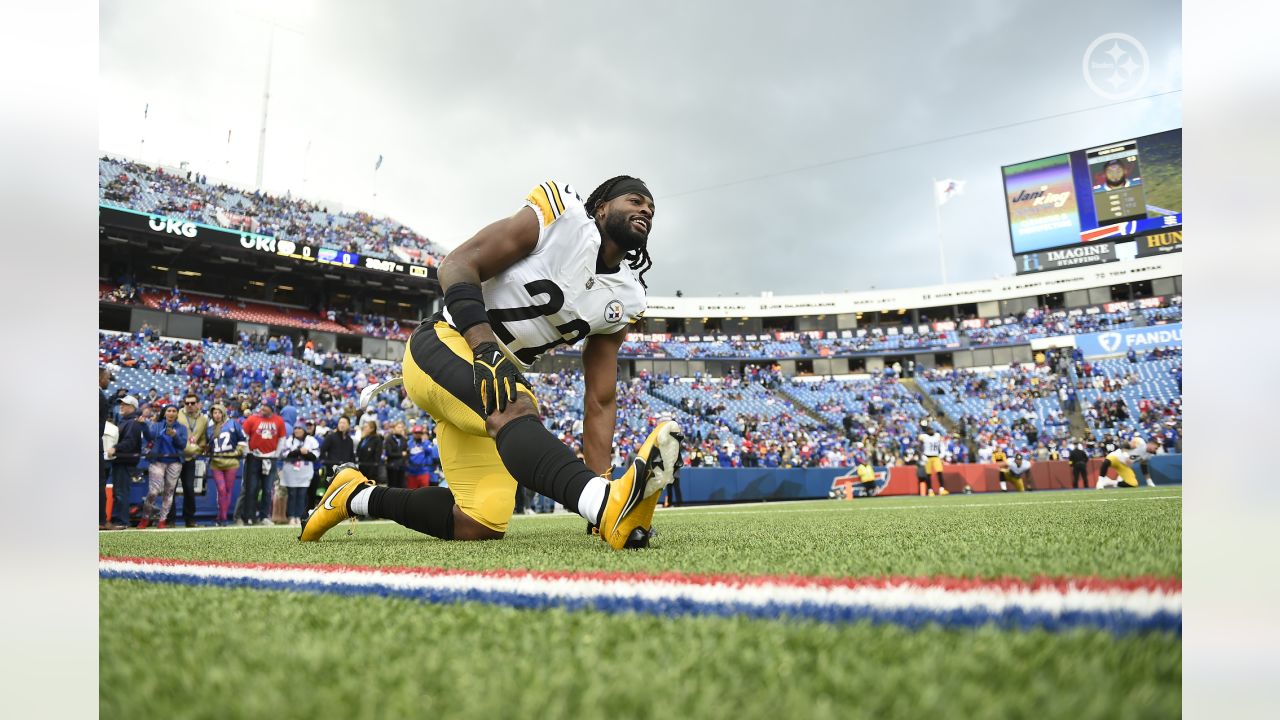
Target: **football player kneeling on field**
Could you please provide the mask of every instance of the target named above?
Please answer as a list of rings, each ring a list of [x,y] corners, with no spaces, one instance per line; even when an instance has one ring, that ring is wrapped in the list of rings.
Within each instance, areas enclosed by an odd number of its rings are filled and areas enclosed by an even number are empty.
[[[361,391],[361,406],[366,406],[382,391],[401,382],[410,400],[435,420],[440,463],[449,487],[380,488],[356,467],[339,467],[321,503],[305,521],[299,540],[316,541],[338,523],[355,516],[388,519],[425,534],[452,541],[498,539],[507,531],[518,485],[541,494],[578,513],[615,549],[647,546],[658,495],[672,480],[681,460],[681,432],[675,421],[658,421],[622,476],[609,478],[617,418],[617,353],[629,329],[642,317],[647,303],[644,276],[653,263],[647,246],[656,209],[652,192],[637,177],[617,176],[600,185],[584,202],[570,186],[548,181],[533,187],[516,213],[487,226],[449,253],[438,268],[445,306],[412,333],[403,362],[404,376]],[[524,375],[541,355],[559,346],[585,343],[582,352],[585,385],[582,459],[542,425],[538,401]]]
[[[1006,467],[1001,473],[1000,485],[1002,492],[1007,492],[1009,484],[1013,484],[1020,493],[1028,490],[1029,474],[1031,464],[1025,452],[1018,452],[1012,462],[1006,462]]]
[[[1139,486],[1133,466],[1152,456],[1157,450],[1156,443],[1146,441],[1140,437],[1134,437],[1127,447],[1118,447],[1107,455],[1103,462],[1096,485],[1097,489],[1115,488],[1119,487],[1128,488],[1134,488]],[[1107,477],[1109,469],[1115,469],[1118,475],[1114,480]],[[1148,477],[1148,484],[1153,484]]]

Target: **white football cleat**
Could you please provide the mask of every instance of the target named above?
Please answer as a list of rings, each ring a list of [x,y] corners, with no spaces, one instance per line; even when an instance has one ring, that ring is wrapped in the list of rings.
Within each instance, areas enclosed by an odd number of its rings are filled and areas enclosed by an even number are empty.
[[[361,409],[366,408],[371,404],[376,396],[384,391],[396,386],[403,384],[403,377],[395,377],[377,385],[370,384],[361,390],[357,407]]]

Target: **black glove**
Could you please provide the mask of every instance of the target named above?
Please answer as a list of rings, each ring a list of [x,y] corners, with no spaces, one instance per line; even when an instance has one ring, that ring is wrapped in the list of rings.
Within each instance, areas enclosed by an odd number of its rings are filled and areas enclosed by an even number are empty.
[[[496,411],[504,411],[508,403],[517,399],[517,385],[523,384],[528,389],[529,384],[511,360],[504,355],[498,345],[493,342],[485,342],[474,349],[473,367],[475,388],[481,400],[485,416],[489,415]]]

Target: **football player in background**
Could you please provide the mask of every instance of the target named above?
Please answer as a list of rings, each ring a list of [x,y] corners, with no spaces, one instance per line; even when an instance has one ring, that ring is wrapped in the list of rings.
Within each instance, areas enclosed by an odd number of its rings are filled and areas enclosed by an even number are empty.
[[[930,485],[930,481],[936,482],[937,488],[937,495],[944,496],[949,494],[944,485],[942,478],[943,462],[941,458],[943,450],[943,437],[927,420],[923,420],[921,424],[921,433],[918,438],[920,442],[923,472],[926,479],[919,481],[919,494],[932,496],[936,493]]]
[[[1012,462],[1006,462],[1006,468],[1002,470],[1000,484],[1002,492],[1007,492],[1008,484],[1013,484],[1019,492],[1025,492],[1026,488],[1026,482],[1031,465],[1026,453],[1018,452]]]
[[[366,406],[384,389],[402,381],[410,399],[435,419],[441,466],[449,486],[408,489],[382,488],[350,466],[337,472],[322,501],[306,521],[299,540],[317,541],[327,530],[351,516],[381,517],[443,540],[501,539],[513,512],[517,485],[527,487],[582,515],[614,549],[647,546],[655,503],[680,461],[680,427],[671,420],[659,421],[622,477],[609,481],[616,414],[617,355],[628,326],[638,320],[646,308],[644,275],[653,264],[647,246],[655,211],[652,193],[640,179],[620,175],[601,184],[583,203],[571,187],[548,181],[533,188],[516,214],[488,225],[448,254],[438,269],[444,293],[444,310],[418,326],[405,349],[404,376],[361,391],[360,406]],[[583,460],[542,426],[536,398],[523,374],[546,350],[587,340],[582,356],[585,378]]]
[[[1145,460],[1157,451],[1156,443],[1145,441],[1142,437],[1135,436],[1127,448],[1121,447],[1114,450],[1107,455],[1102,464],[1096,486],[1099,489],[1122,487],[1129,488],[1134,488],[1138,486],[1138,482],[1132,466]],[[1117,479],[1111,479],[1107,478],[1108,470],[1113,468],[1117,471]]]
[[[859,456],[855,471],[858,477],[859,483],[863,489],[866,497],[871,497],[876,495],[878,491],[875,475],[875,470],[867,458]]]
[[[992,453],[991,462],[996,465],[1000,480],[1002,492],[1007,492],[1006,476],[1008,469],[1008,458],[1003,446],[997,446]]]

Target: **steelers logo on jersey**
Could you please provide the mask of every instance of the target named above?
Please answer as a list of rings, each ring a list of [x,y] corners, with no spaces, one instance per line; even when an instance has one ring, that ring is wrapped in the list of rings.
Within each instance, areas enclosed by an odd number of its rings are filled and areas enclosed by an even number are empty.
[[[612,324],[621,321],[624,309],[622,303],[616,299],[609,302],[606,306],[604,312],[604,317],[607,322]]]

